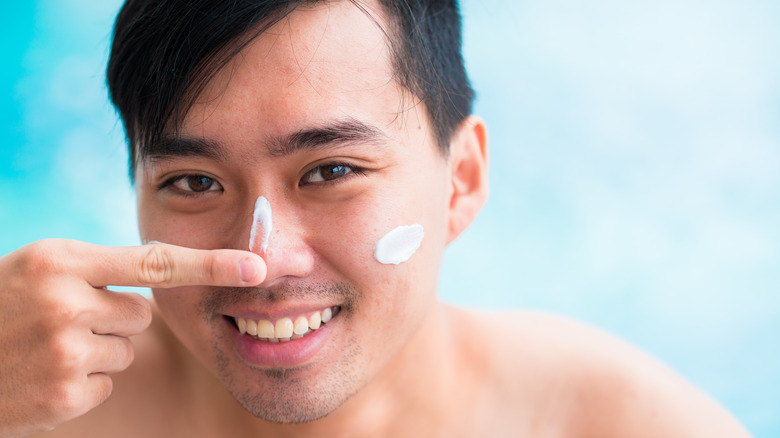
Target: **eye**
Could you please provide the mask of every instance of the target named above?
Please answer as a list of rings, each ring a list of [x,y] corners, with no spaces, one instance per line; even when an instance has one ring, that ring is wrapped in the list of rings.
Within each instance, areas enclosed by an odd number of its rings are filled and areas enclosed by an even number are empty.
[[[337,163],[332,164],[328,164],[316,167],[307,173],[301,180],[301,184],[325,183],[340,179],[350,174],[363,174],[362,170],[345,164]]]
[[[199,193],[211,191],[219,191],[223,189],[217,181],[210,177],[203,175],[185,175],[183,176],[176,177],[168,181],[165,185],[170,185],[181,192],[190,193]]]

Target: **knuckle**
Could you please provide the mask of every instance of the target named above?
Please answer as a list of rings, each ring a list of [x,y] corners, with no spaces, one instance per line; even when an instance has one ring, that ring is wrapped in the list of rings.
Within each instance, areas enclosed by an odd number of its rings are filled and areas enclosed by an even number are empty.
[[[67,293],[55,294],[49,293],[38,296],[34,303],[35,309],[34,315],[37,332],[44,336],[56,337],[62,334],[65,329],[78,324],[83,315],[83,310],[76,300]]]
[[[149,301],[141,295],[132,293],[127,295],[127,304],[125,307],[124,305],[127,319],[138,322],[140,326],[144,329],[150,325],[152,320],[152,314],[153,314],[151,305]]]
[[[221,276],[222,272],[222,265],[219,258],[215,254],[211,253],[205,257],[204,262],[204,271],[208,277],[208,281],[213,282]]]
[[[68,379],[64,378],[50,385],[44,399],[39,402],[38,411],[54,425],[60,424],[80,416],[106,401],[113,392],[113,381],[109,375],[102,373],[97,373],[87,376],[81,375]]]
[[[84,411],[84,398],[83,394],[84,390],[81,385],[74,381],[64,381],[54,387],[47,401],[45,408],[50,416],[58,422],[63,422],[76,417]]]
[[[128,339],[122,338],[121,342],[118,343],[116,347],[115,357],[116,357],[119,370],[124,370],[128,368],[132,363],[135,357],[134,354],[134,348],[132,342]]]
[[[48,324],[52,330],[56,330],[61,327],[70,325],[72,323],[77,319],[80,314],[81,313],[66,301],[56,300],[50,300],[46,303],[43,314],[47,315]]]
[[[100,380],[99,384],[95,389],[94,399],[95,407],[103,403],[111,396],[113,389],[113,381],[110,376],[103,374],[99,376]]]
[[[21,267],[23,272],[28,275],[40,276],[49,273],[57,273],[65,271],[64,260],[68,258],[63,256],[67,253],[69,249],[66,242],[58,239],[44,239],[30,244],[23,248],[21,252],[20,259]]]
[[[69,341],[63,337],[55,337],[49,341],[49,352],[50,362],[60,371],[60,375],[64,378],[77,376],[85,372],[85,365],[87,361],[87,353],[77,345]]]
[[[169,283],[173,280],[174,272],[174,263],[173,258],[169,250],[163,248],[163,245],[149,245],[148,251],[141,259],[137,270],[138,280],[142,283],[152,285],[160,285]]]

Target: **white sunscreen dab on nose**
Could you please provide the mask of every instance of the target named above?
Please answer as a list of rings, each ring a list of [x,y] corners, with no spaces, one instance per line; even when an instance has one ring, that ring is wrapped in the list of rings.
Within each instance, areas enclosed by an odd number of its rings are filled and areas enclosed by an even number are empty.
[[[272,227],[272,213],[270,204],[268,200],[262,196],[260,196],[256,199],[253,217],[252,227],[250,231],[249,250],[252,251],[255,245],[255,241],[257,237],[257,231],[258,227],[262,227],[261,251],[264,253],[268,245]]]
[[[424,236],[423,226],[415,223],[414,225],[400,226],[394,229],[381,238],[376,244],[374,254],[375,259],[381,263],[386,264],[398,264],[407,261],[416,251],[419,247]]]

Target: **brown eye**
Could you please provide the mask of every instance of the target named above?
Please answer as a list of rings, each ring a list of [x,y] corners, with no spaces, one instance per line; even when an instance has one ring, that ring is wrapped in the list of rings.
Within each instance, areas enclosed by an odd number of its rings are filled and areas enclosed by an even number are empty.
[[[327,181],[339,178],[344,176],[351,171],[347,166],[341,165],[335,165],[333,166],[325,166],[321,168],[321,174],[323,179]]]
[[[353,172],[352,168],[346,165],[340,164],[331,164],[329,165],[320,166],[312,170],[304,176],[303,181],[305,183],[314,183],[332,181],[343,177]]]
[[[192,192],[197,193],[209,191],[220,190],[221,188],[215,180],[209,177],[202,175],[186,175],[188,176],[183,176],[174,181],[172,185],[178,189],[185,192]]]

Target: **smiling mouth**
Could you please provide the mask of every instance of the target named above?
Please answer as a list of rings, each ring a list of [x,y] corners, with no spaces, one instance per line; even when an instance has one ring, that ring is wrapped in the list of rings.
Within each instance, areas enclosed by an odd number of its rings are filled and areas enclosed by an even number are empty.
[[[333,306],[309,314],[299,315],[293,318],[286,317],[279,319],[274,322],[267,320],[255,320],[236,317],[231,318],[240,333],[250,336],[257,340],[273,343],[284,342],[301,338],[306,336],[314,331],[319,329],[337,315],[341,308],[340,306]]]

